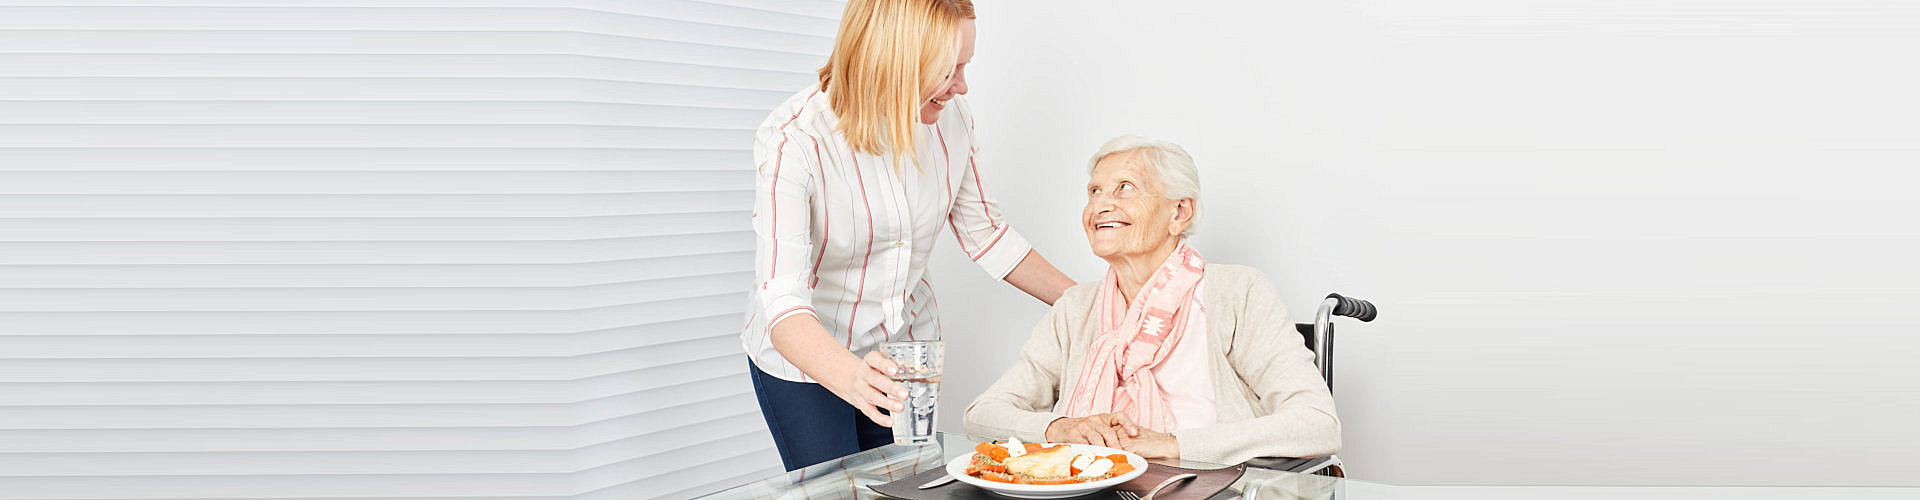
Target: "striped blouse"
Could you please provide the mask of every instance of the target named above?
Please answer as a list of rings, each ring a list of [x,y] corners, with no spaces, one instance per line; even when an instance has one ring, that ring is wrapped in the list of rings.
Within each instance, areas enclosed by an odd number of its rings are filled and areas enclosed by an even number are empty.
[[[779,354],[770,343],[770,326],[795,314],[811,314],[855,355],[863,355],[884,340],[939,339],[938,303],[926,265],[939,232],[951,230],[963,252],[995,278],[1003,278],[1029,253],[1030,245],[1007,224],[976,169],[972,111],[962,96],[956,96],[935,125],[921,125],[917,168],[903,157],[898,174],[892,167],[891,155],[856,154],[843,140],[825,94],[816,88],[801,92],[776,108],[757,130],[754,149],[757,177],[753,226],[756,234],[755,281],[750,292],[741,342],[759,369],[784,380],[813,382]]]

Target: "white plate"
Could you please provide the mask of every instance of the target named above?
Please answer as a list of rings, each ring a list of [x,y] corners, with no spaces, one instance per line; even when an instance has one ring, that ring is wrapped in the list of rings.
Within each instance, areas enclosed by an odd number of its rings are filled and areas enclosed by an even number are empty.
[[[986,489],[996,494],[1010,497],[1030,499],[1051,499],[1081,496],[1121,484],[1143,474],[1150,465],[1139,455],[1121,450],[1099,446],[1080,444],[1070,444],[1072,451],[1077,454],[1089,454],[1101,456],[1113,454],[1123,454],[1135,469],[1125,474],[1103,480],[1080,483],[1057,485],[1034,485],[1005,483],[985,480],[965,474],[967,467],[971,465],[974,453],[968,453],[951,460],[947,465],[947,473],[957,480]],[[1045,446],[1050,446],[1054,443],[1041,443]]]

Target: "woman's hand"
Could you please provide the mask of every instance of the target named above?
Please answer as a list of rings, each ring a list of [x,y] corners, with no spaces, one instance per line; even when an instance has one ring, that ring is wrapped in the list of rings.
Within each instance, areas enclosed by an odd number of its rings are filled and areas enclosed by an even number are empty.
[[[891,380],[890,375],[898,371],[898,365],[888,357],[877,351],[871,351],[863,358],[853,358],[851,362],[839,367],[832,376],[816,379],[827,389],[859,410],[870,419],[882,426],[891,427],[893,418],[881,411],[897,412],[904,411],[907,394],[905,386]]]
[[[1180,454],[1177,439],[1174,435],[1154,431],[1150,429],[1140,428],[1137,435],[1122,437],[1119,448],[1138,454],[1145,458],[1152,459],[1178,459]]]
[[[1044,433],[1047,442],[1058,443],[1078,443],[1112,447],[1119,447],[1124,436],[1132,436],[1144,430],[1140,428],[1124,415],[1111,413],[1079,417],[1069,417],[1057,419],[1050,423]]]
[[[891,427],[892,419],[880,410],[904,411],[907,394],[904,386],[891,380],[889,375],[898,370],[898,365],[881,352],[871,351],[863,358],[857,357],[847,350],[810,314],[796,314],[778,322],[772,327],[771,342],[783,357],[828,390],[859,410],[870,419],[882,426]]]

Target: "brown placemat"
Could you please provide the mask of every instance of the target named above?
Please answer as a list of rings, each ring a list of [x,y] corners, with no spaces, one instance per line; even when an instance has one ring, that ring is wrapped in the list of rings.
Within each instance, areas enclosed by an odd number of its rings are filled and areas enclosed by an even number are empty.
[[[1189,469],[1151,463],[1142,475],[1117,486],[1075,498],[1093,500],[1121,499],[1115,490],[1122,489],[1143,494],[1166,479],[1178,474],[1193,473],[1199,476],[1168,487],[1160,492],[1156,499],[1175,500],[1204,500],[1212,497],[1237,481],[1246,472],[1243,465],[1211,470]],[[922,490],[916,487],[943,476],[947,469],[941,467],[892,482],[867,486],[874,491],[889,497],[911,500],[1001,500],[1007,499],[987,490],[957,480],[938,487]]]

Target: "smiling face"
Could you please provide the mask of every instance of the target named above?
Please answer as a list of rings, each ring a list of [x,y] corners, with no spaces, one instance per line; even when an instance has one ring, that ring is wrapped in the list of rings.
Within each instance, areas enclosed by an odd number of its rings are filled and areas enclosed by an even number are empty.
[[[975,30],[975,21],[971,19],[964,19],[959,22],[960,40],[957,62],[949,77],[931,93],[927,96],[919,110],[921,123],[931,125],[938,121],[941,111],[946,109],[949,100],[958,95],[966,94],[968,89],[965,78],[965,69],[974,54]]]
[[[1177,244],[1179,235],[1191,221],[1194,205],[1191,199],[1174,200],[1166,198],[1164,189],[1154,169],[1138,150],[1110,155],[1097,162],[1087,186],[1087,202],[1081,220],[1091,248],[1096,255],[1108,261],[1153,255],[1171,251]]]

